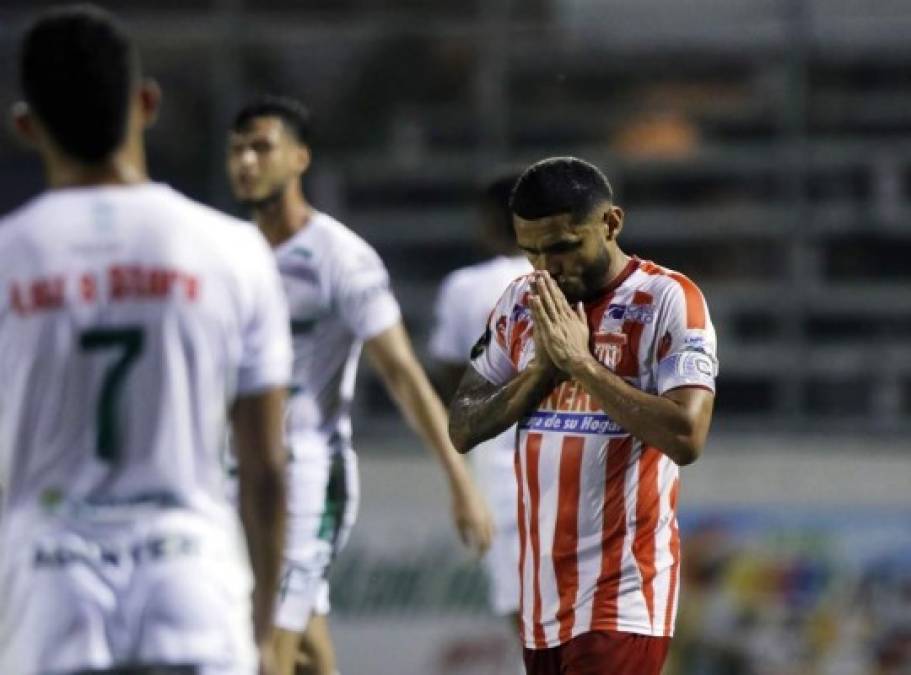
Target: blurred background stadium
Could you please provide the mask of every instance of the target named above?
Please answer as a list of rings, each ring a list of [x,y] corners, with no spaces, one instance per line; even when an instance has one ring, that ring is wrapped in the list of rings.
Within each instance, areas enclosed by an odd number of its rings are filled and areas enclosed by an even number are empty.
[[[153,176],[215,206],[234,211],[224,174],[224,134],[235,108],[254,92],[286,93],[307,101],[315,116],[314,164],[305,184],[312,201],[366,237],[386,260],[418,350],[423,356],[437,285],[447,271],[480,259],[473,199],[478,184],[498,171],[554,154],[576,154],[604,167],[627,214],[623,248],[687,273],[704,289],[718,330],[721,371],[713,436],[703,461],[684,471],[682,522],[687,545],[680,629],[668,675],[895,675],[911,673],[911,309],[911,3],[905,0],[287,0],[134,0],[100,3],[123,16],[142,46],[146,72],[160,81],[166,94],[161,119],[149,136]],[[362,369],[354,426],[365,480],[361,520],[336,570],[334,619],[344,674],[437,675],[512,673],[509,630],[485,613],[483,579],[450,535],[439,479],[370,372]],[[0,140],[0,210],[7,211],[42,187],[39,166],[6,132]],[[5,0],[0,7],[0,103],[16,97],[15,54],[19,31],[31,12],[51,2]]]

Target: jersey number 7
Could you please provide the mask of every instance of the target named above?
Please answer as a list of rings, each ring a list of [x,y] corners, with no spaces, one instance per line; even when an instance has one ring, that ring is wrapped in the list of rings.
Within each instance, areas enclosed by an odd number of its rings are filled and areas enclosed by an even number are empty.
[[[88,330],[80,334],[79,341],[80,349],[87,352],[102,350],[116,349],[120,351],[120,356],[110,364],[104,376],[96,411],[96,453],[104,461],[113,462],[118,458],[120,447],[120,429],[118,423],[117,406],[126,376],[130,368],[141,354],[144,346],[144,336],[143,329],[139,327],[125,327],[123,328],[99,329]]]

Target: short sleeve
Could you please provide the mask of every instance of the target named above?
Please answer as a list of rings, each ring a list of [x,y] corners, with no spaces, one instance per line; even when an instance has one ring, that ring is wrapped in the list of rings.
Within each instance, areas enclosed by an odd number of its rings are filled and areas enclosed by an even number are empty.
[[[670,288],[666,296],[663,309],[659,316],[656,362],[656,382],[659,395],[679,387],[702,387],[714,393],[718,367],[716,337],[703,295],[694,283],[682,275],[674,273],[673,277],[676,283]]]
[[[517,375],[518,371],[510,356],[510,346],[515,328],[514,323],[517,289],[520,281],[516,281],[509,286],[492,311],[485,330],[470,351],[471,366],[484,378],[493,384],[500,385],[512,380]]]
[[[429,343],[429,350],[432,357],[440,361],[462,364],[467,360],[473,340],[477,337],[476,332],[473,336],[469,332],[470,328],[464,311],[460,311],[461,305],[455,277],[450,275],[442,283],[435,305],[434,323]],[[473,333],[478,329],[475,325]]]
[[[285,294],[274,258],[260,232],[250,229],[251,243],[245,247],[247,282],[250,286],[249,301],[243,321],[242,348],[238,373],[237,390],[240,395],[270,388],[287,386],[291,375],[292,351],[289,327],[289,317]]]
[[[352,255],[347,256],[336,272],[335,278],[336,290],[334,294],[333,301],[343,322],[358,339],[367,340],[396,325],[401,319],[401,311],[391,289],[389,276],[386,269],[377,253],[364,243],[363,248]]]

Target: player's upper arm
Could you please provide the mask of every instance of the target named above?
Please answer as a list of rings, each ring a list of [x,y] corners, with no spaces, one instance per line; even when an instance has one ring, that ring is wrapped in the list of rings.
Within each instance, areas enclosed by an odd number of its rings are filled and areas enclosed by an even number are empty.
[[[718,367],[716,337],[704,298],[695,284],[681,275],[676,275],[680,278],[668,290],[664,297],[656,328],[655,382],[659,395],[683,387],[695,387],[714,393]]]
[[[699,456],[706,440],[712,417],[715,394],[715,380],[718,370],[715,333],[704,298],[694,283],[681,276],[666,295],[658,318],[656,354],[655,380],[659,394],[674,401],[684,413],[689,423],[688,444],[692,449],[692,456],[686,463],[693,461]]]
[[[408,335],[402,323],[398,321],[393,326],[370,338],[364,344],[364,350],[372,366],[382,375],[393,375],[397,373],[414,367],[417,363]]]

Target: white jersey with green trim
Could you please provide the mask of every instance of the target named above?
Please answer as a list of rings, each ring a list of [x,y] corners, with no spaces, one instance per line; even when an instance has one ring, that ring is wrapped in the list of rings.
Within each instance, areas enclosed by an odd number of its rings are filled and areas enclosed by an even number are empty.
[[[350,410],[358,362],[363,343],[397,324],[401,319],[400,309],[390,288],[389,275],[380,257],[368,243],[329,215],[315,210],[303,229],[274,249],[289,306],[294,357],[292,385],[287,407],[286,432],[291,452],[319,452],[350,446],[351,429]]]
[[[511,282],[531,271],[532,267],[524,256],[507,256],[501,255],[477,264],[455,270],[443,280],[435,305],[435,321],[429,344],[430,354],[439,361],[454,364],[468,364],[473,347],[482,333],[497,302]],[[515,427],[511,428],[474,448],[468,457],[475,471],[478,482],[488,499],[495,521],[500,529],[514,528],[516,520],[516,483],[514,475]]]
[[[0,368],[5,382],[0,397],[0,472],[4,518],[0,531],[3,538],[34,534],[36,522],[129,524],[138,514],[177,510],[220,529],[238,527],[236,511],[226,498],[220,457],[230,402],[238,395],[288,384],[291,358],[287,308],[274,261],[265,240],[255,228],[188,199],[163,184],[145,183],[136,185],[75,188],[47,191],[0,221]]]

